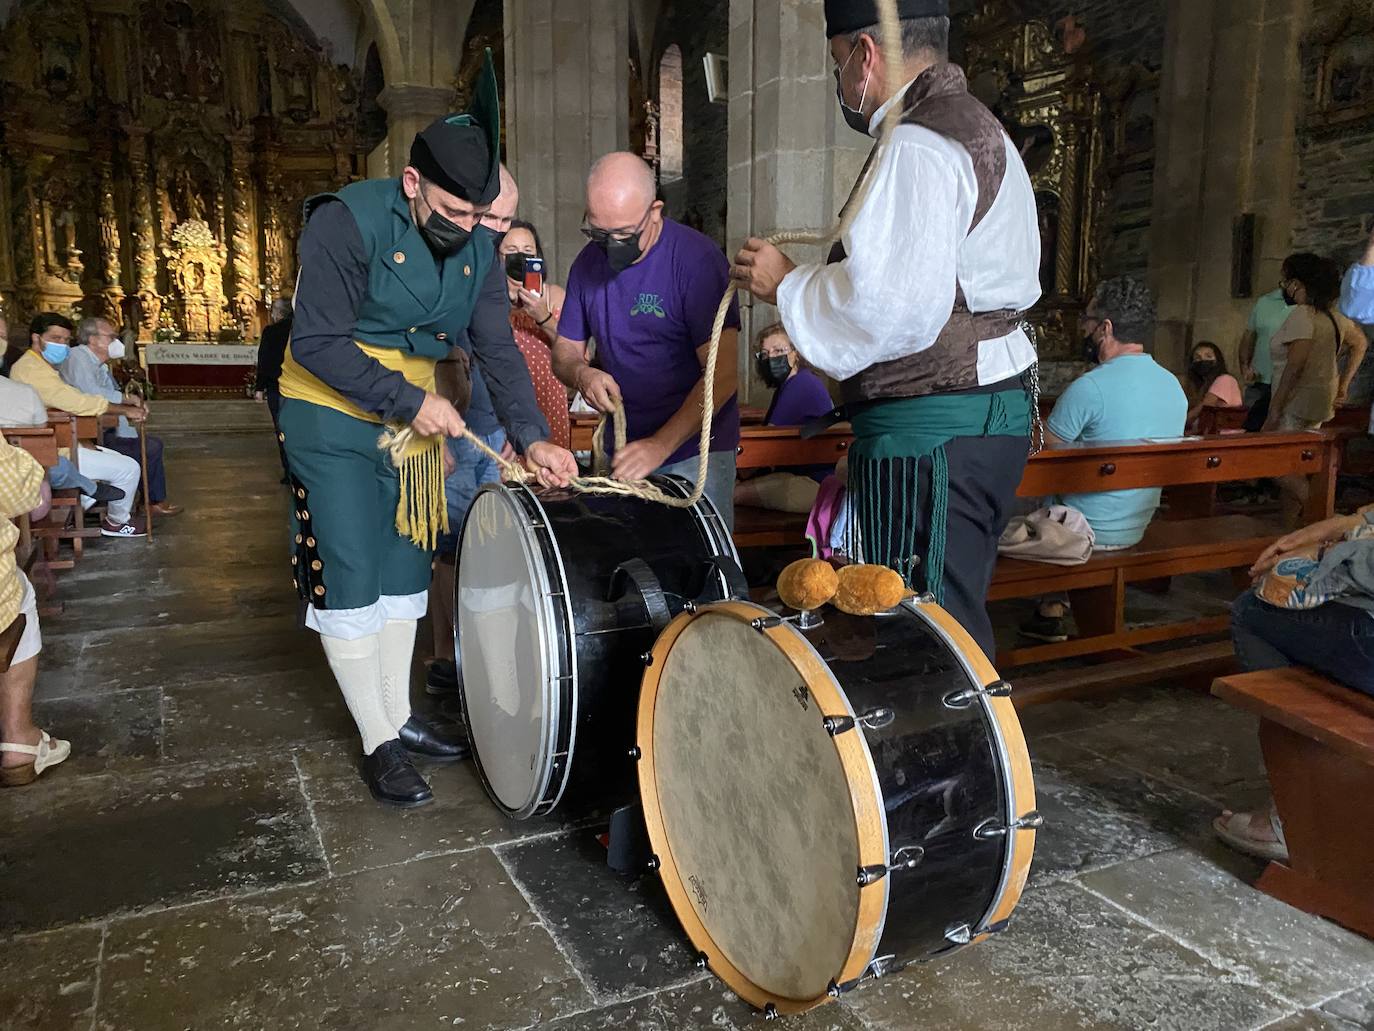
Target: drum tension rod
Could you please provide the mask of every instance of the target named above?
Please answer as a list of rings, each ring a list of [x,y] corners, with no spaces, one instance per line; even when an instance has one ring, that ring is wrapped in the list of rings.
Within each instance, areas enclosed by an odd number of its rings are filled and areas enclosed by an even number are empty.
[[[858,886],[865,887],[874,883],[891,872],[916,869],[924,857],[925,849],[920,846],[904,846],[892,854],[888,864],[879,864],[859,868],[857,878]]]
[[[974,837],[979,840],[990,840],[1004,836],[1010,831],[1029,829],[1038,829],[1043,826],[1044,818],[1038,811],[1032,810],[1008,825],[996,818],[990,818],[978,825],[974,832]]]
[[[784,621],[783,617],[773,615],[765,617],[759,617],[752,620],[750,625],[755,631],[762,632],[782,625]]]
[[[895,721],[895,711],[888,708],[875,708],[856,718],[849,716],[827,716],[823,718],[823,725],[828,734],[833,737],[852,730],[857,726],[872,730],[881,729]]]
[[[1004,680],[998,680],[984,687],[967,689],[946,694],[943,699],[943,703],[947,708],[960,709],[967,707],[981,696],[1004,698],[1009,697],[1012,692],[1012,685]]]
[[[770,1002],[764,1007],[763,1016],[766,1021],[774,1021],[779,1019],[779,1013],[775,1004]]]

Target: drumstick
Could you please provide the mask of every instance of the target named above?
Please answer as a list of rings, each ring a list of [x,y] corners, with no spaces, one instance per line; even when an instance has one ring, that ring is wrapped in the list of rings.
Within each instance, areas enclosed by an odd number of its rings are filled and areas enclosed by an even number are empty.
[[[154,537],[153,527],[153,514],[150,494],[145,423],[140,421],[138,428],[142,473],[147,538],[150,542]]]

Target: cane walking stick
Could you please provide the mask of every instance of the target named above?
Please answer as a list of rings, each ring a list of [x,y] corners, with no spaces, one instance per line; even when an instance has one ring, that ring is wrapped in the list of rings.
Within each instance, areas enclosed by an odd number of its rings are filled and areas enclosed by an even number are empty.
[[[140,445],[140,462],[141,462],[147,538],[151,542],[154,536],[153,525],[153,513],[150,493],[145,423],[141,421],[138,425],[138,430]]]

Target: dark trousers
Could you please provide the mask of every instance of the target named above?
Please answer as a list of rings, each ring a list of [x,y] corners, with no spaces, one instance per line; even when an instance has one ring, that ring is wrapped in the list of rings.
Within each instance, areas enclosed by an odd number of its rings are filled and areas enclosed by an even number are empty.
[[[1029,440],[1022,436],[957,437],[945,445],[949,473],[948,508],[943,577],[943,605],[980,646],[991,661],[996,655],[993,626],[987,611],[987,596],[996,565],[998,540],[1014,511],[1015,500],[1028,458]],[[921,559],[912,578],[915,589],[921,589],[921,572],[928,552],[931,486],[931,461],[921,460],[919,474],[919,496],[923,502],[916,517],[918,553]]]
[[[1272,395],[1272,388],[1271,384],[1255,383],[1246,388],[1247,395],[1253,395],[1244,427],[1246,432],[1260,432],[1268,416]]]
[[[1232,605],[1232,634],[1238,660],[1247,672],[1303,665],[1358,691],[1374,696],[1374,612],[1332,601],[1311,610],[1286,610],[1269,605],[1247,591]]]
[[[164,449],[162,440],[151,435],[146,436],[147,460],[146,475],[150,502],[156,504],[165,500],[167,495],[164,462],[163,457]],[[136,461],[141,461],[141,452],[138,437],[120,437],[112,430],[107,430],[103,439],[104,446]]]

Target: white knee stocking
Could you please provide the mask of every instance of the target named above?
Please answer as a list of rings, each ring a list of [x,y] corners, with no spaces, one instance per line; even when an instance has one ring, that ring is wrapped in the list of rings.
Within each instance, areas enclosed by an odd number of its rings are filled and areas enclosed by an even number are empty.
[[[381,654],[382,634],[371,634],[355,640],[320,635],[321,641],[330,666],[342,692],[347,706],[361,734],[364,754],[370,755],[379,745],[396,737],[397,726],[389,720],[384,700]]]
[[[380,634],[380,663],[383,706],[394,735],[411,716],[410,697],[411,668],[418,621],[388,619]]]

